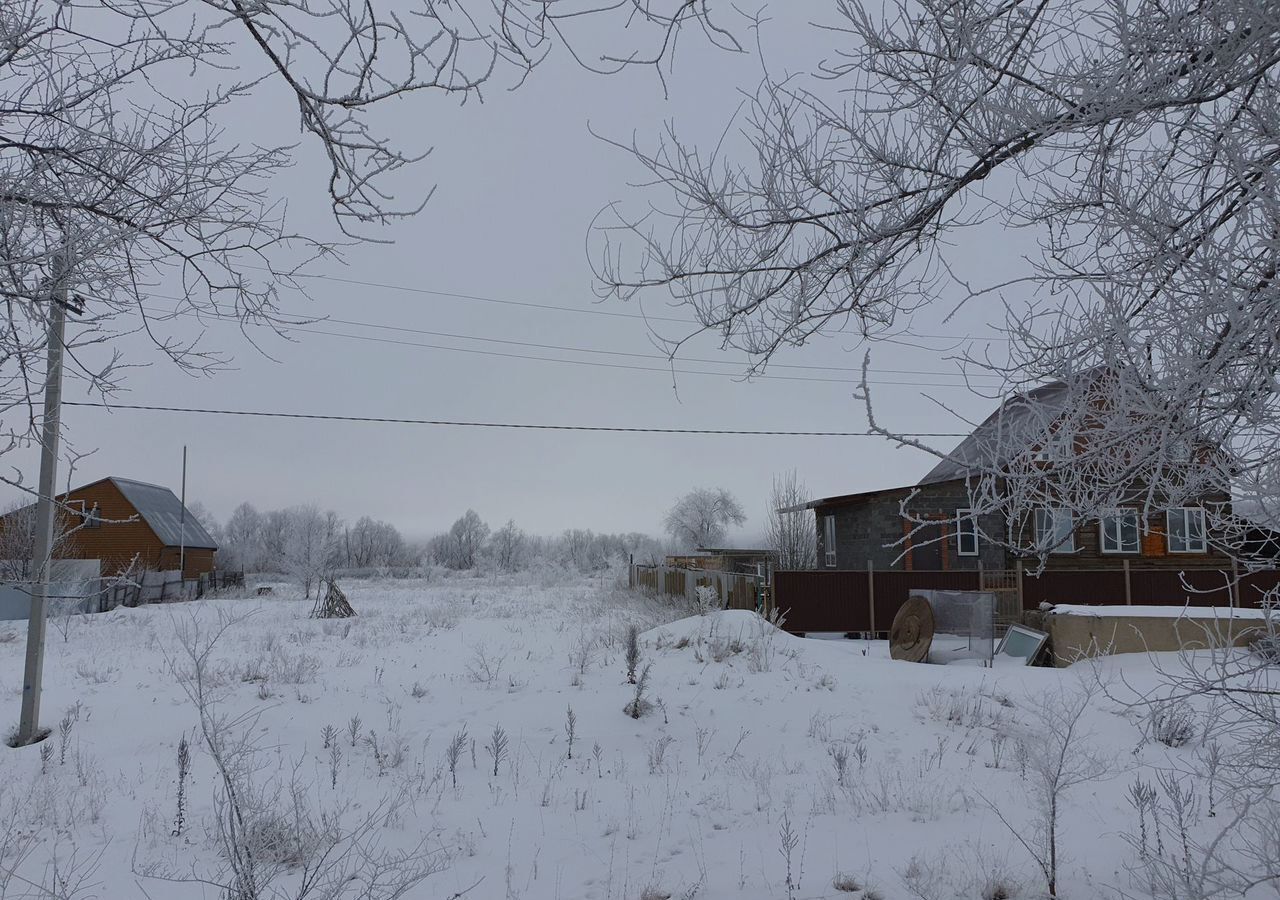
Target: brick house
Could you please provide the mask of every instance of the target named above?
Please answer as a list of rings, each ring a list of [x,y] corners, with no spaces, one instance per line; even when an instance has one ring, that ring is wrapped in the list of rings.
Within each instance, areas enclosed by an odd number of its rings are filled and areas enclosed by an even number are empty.
[[[142,570],[176,570],[183,559],[183,578],[194,579],[215,570],[216,542],[170,489],[157,485],[116,477],[107,477],[59,495],[59,529],[68,533],[55,555],[64,557],[100,560],[103,577],[115,575],[133,566]],[[0,528],[34,519],[21,510],[0,520]]]
[[[1031,547],[1041,542],[1051,547],[1045,569],[1121,569],[1128,563],[1146,568],[1231,568],[1230,558],[1208,541],[1206,508],[1218,513],[1230,511],[1230,494],[1225,490],[1205,490],[1187,505],[1160,511],[1143,518],[1138,502],[1143,490],[1135,485],[1132,504],[1122,502],[1114,512],[1090,521],[1077,520],[1067,509],[1038,508],[1022,521],[1009,523],[1001,511],[973,517],[970,507],[969,480],[980,471],[999,470],[1012,435],[1019,435],[1019,423],[1038,423],[1023,429],[1027,434],[1043,432],[1043,426],[1067,400],[1068,385],[1059,381],[1009,399],[915,485],[823,498],[787,511],[813,510],[816,516],[817,568],[841,570],[1010,570],[1024,554],[1007,546]],[[989,537],[1011,535],[998,543]]]

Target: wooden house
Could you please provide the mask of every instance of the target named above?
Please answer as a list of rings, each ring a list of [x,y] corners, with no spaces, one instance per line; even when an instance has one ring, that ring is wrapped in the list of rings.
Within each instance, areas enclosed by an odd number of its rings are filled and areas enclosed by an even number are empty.
[[[132,567],[136,570],[178,570],[181,558],[184,578],[193,579],[215,571],[216,542],[173,492],[166,487],[113,476],[84,485],[60,495],[59,528],[67,537],[58,544],[57,556],[100,560],[102,576],[109,577]],[[28,523],[34,518],[21,510],[0,520],[0,527],[13,527],[17,521]]]
[[[1016,454],[1037,458],[1043,433],[1052,433],[1055,417],[1069,400],[1071,388],[1061,381],[1010,398],[915,485],[822,498],[785,511],[813,510],[816,516],[817,568],[841,570],[1009,570],[1039,547],[1048,547],[1045,569],[1120,569],[1132,564],[1155,569],[1231,569],[1230,557],[1213,546],[1210,522],[1230,513],[1230,493],[1206,478],[1202,490],[1173,508],[1142,511],[1143,485],[1133,485],[1133,503],[1123,501],[1094,520],[1084,521],[1062,508],[1036,508],[1012,523],[1000,511],[975,514],[971,506],[970,483],[983,472],[997,472]]]

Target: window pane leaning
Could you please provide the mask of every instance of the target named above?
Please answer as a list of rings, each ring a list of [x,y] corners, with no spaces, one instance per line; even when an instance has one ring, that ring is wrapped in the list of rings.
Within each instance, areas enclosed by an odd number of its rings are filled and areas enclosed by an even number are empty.
[[[828,567],[836,567],[835,516],[829,515],[824,518],[824,535],[825,565]]]
[[[1168,510],[1167,518],[1168,552],[1173,553],[1202,553],[1206,551],[1206,536],[1204,510],[1198,507],[1187,507]]]
[[[1075,551],[1074,536],[1074,521],[1072,512],[1066,509],[1052,508],[1038,508],[1035,512],[1035,539],[1037,548],[1052,553],[1070,553]]]
[[[1116,512],[1103,516],[1100,523],[1101,541],[1101,549],[1103,553],[1139,553],[1138,515],[1136,510],[1117,510]]]
[[[957,551],[959,556],[977,556],[979,552],[978,530],[976,518],[973,514],[971,509],[959,509],[957,513]]]

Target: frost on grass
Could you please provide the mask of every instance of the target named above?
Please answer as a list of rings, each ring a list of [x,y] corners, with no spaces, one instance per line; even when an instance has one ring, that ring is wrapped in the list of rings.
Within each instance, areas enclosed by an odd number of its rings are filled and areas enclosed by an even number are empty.
[[[434,577],[429,581],[352,581],[348,588],[361,615],[332,627],[306,618],[312,604],[288,598],[228,598],[107,613],[72,631],[45,683],[52,736],[41,746],[8,751],[0,791],[0,871],[44,885],[53,868],[106,896],[129,896],[140,882],[151,896],[183,896],[199,888],[163,880],[197,878],[242,895],[293,896],[314,880],[344,900],[361,885],[418,882],[405,896],[449,896],[481,881],[469,895],[638,897],[646,887],[673,896],[910,896],[937,888],[929,872],[942,871],[943,895],[985,900],[1040,897],[1048,886],[1038,862],[1046,846],[1045,710],[1075,708],[1077,670],[983,670],[893,663],[881,645],[797,639],[750,612],[717,610],[706,616],[598,582]],[[1194,871],[1250,870],[1238,856],[1205,862],[1216,829],[1249,817],[1262,826],[1267,807],[1240,789],[1248,780],[1238,726],[1200,700],[1178,696],[1144,658],[1113,659],[1128,685],[1193,709],[1194,738],[1178,747],[1155,737],[1145,709],[1117,716],[1114,700],[1084,702],[1067,764],[1123,758],[1126,770],[1074,785],[1057,779],[1057,893],[1085,897],[1099,874],[1133,873],[1124,890],[1142,900],[1163,900]],[[18,685],[23,648],[0,643],[0,688]],[[1251,845],[1266,850],[1254,827],[1217,846],[1219,856]],[[119,669],[108,685],[80,676],[105,665]],[[635,626],[635,685],[627,682],[627,646]],[[7,896],[47,895],[10,878]],[[1173,760],[1181,774],[1161,780]]]

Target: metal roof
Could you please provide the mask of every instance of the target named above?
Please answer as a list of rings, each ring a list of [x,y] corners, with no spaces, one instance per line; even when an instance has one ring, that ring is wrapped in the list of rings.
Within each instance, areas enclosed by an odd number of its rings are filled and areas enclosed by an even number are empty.
[[[1053,427],[1074,397],[1107,370],[1098,366],[1066,381],[1056,381],[1009,398],[919,481],[920,486],[962,479],[976,472],[991,471],[1005,464],[1015,455],[1036,444],[1044,442]]]
[[[916,485],[887,488],[817,499],[803,504],[781,508],[779,512],[786,513],[861,502],[875,497],[910,491],[916,487],[963,480],[977,471],[990,471],[1009,461],[1012,456],[1043,440],[1079,389],[1095,380],[1107,370],[1097,366],[1068,381],[1057,381],[1010,397],[951,452],[937,463]]]
[[[113,476],[107,479],[115,485],[162,542],[167,546],[180,546],[217,550],[217,544],[201,524],[188,510],[184,512],[183,504],[171,490],[165,487]]]

